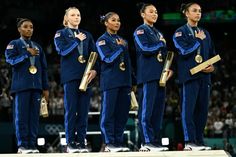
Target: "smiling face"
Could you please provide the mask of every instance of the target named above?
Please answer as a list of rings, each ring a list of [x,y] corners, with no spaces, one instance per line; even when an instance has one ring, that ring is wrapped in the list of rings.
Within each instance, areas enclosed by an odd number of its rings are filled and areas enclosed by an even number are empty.
[[[145,11],[141,13],[142,19],[143,17],[144,23],[145,23],[149,25],[153,25],[157,20],[158,19],[158,15],[156,7],[152,5],[147,6],[144,10]]]
[[[81,15],[79,10],[75,8],[71,8],[73,9],[68,9],[66,12],[65,16],[65,20],[67,24],[68,27],[71,28],[78,28],[79,23],[80,25],[81,19]]]
[[[106,22],[105,20],[105,24],[107,31],[114,34],[114,33],[118,33],[117,32],[120,28],[121,24],[119,16],[116,14],[114,14],[110,16],[107,20]]]
[[[199,22],[201,18],[201,13],[202,15],[201,11],[201,7],[197,4],[193,4],[186,10],[185,14],[187,18],[188,21],[191,22],[195,23]]]
[[[25,39],[31,38],[31,37],[33,34],[33,25],[31,21],[24,21],[20,26],[19,28],[18,26],[18,30],[20,34],[23,38],[27,38]]]

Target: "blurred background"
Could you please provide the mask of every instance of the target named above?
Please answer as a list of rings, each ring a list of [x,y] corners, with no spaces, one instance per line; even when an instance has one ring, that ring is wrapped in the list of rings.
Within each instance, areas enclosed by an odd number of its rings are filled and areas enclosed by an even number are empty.
[[[33,40],[39,43],[43,48],[47,57],[49,78],[50,82],[50,92],[49,117],[45,118],[40,118],[40,124],[38,146],[41,152],[63,152],[65,147],[64,126],[63,90],[60,84],[60,59],[55,49],[53,40],[56,30],[63,28],[62,23],[65,11],[68,7],[75,6],[79,8],[82,18],[80,28],[84,29],[92,33],[95,41],[98,37],[104,33],[104,27],[99,22],[99,17],[110,11],[115,11],[120,15],[122,28],[118,33],[128,40],[130,53],[133,67],[136,68],[135,57],[135,51],[133,39],[133,33],[136,27],[143,23],[136,5],[140,1],[136,0],[101,0],[97,1],[87,0],[20,0],[1,0],[0,6],[0,80],[3,86],[3,92],[0,98],[0,153],[12,153],[16,152],[16,147],[14,131],[12,120],[12,98],[9,93],[9,89],[11,81],[11,70],[9,65],[5,63],[4,52],[8,43],[14,39],[19,38],[16,26],[16,18],[23,17],[31,19],[34,25],[34,31]],[[207,125],[205,129],[205,143],[216,149],[224,149],[231,153],[232,155],[236,153],[236,72],[236,35],[235,31],[236,17],[236,0],[199,0],[197,1],[202,7],[202,19],[199,25],[205,28],[209,31],[214,42],[216,50],[220,55],[222,59],[212,77],[212,91],[209,109]],[[176,75],[167,83],[167,93],[165,114],[162,132],[163,142],[166,145],[172,150],[182,150],[183,146],[183,139],[181,123],[177,79],[176,81]],[[172,37],[175,30],[186,22],[179,11],[181,3],[190,1],[178,0],[145,0],[141,2],[153,3],[158,9],[159,18],[155,26],[164,34],[169,50],[175,51],[172,40]],[[101,151],[103,148],[99,125],[99,114],[101,101],[98,80],[96,80],[92,88],[93,94],[91,101],[88,132],[87,143],[91,151]],[[132,150],[136,151],[140,144],[137,127],[137,115],[134,110],[130,115],[127,125],[125,137],[128,145]]]

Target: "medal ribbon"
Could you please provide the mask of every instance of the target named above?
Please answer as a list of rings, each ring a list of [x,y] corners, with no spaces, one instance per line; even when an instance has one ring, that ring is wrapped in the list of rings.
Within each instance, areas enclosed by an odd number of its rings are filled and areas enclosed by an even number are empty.
[[[120,61],[123,62],[124,62],[124,53],[121,53],[120,57]]]
[[[83,41],[80,41],[80,43],[77,47],[80,57],[82,55],[83,57]],[[69,27],[68,30],[71,36],[72,35],[75,39],[75,36],[73,32]]]
[[[191,26],[190,27],[188,23],[187,26],[189,30],[193,36],[194,37],[195,37],[194,32]],[[200,55],[201,47],[200,45],[197,50],[197,55]],[[199,30],[199,28],[197,27],[198,32]]]
[[[31,66],[35,66],[35,56],[32,56],[28,59],[30,59],[30,64]],[[20,39],[27,49],[28,48],[31,46],[28,44],[27,44],[25,40],[21,37]],[[37,47],[32,43],[34,42],[29,41],[32,46],[32,48],[33,48]]]
[[[119,40],[118,36],[116,34],[114,37],[108,32],[107,32],[109,35],[112,41],[112,43],[116,44],[117,45],[116,39]],[[121,53],[119,59],[120,57],[120,62],[122,63],[123,62],[124,64],[124,52]],[[118,46],[120,46],[119,44]]]
[[[153,25],[152,29],[153,28],[152,30],[147,24],[143,24],[144,26],[148,28],[148,30],[152,32],[153,33],[156,40],[159,41],[161,36],[161,35],[158,31]],[[162,55],[161,51],[160,51],[157,53]]]

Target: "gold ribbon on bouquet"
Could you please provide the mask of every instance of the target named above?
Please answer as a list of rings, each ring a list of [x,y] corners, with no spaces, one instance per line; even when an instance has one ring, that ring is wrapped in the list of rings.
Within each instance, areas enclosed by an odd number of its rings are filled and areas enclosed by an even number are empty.
[[[80,90],[85,92],[87,89],[88,83],[87,78],[88,80],[88,76],[87,74],[93,67],[95,63],[98,56],[99,55],[95,52],[91,52],[91,53],[88,60],[83,76],[80,84],[79,89]]]

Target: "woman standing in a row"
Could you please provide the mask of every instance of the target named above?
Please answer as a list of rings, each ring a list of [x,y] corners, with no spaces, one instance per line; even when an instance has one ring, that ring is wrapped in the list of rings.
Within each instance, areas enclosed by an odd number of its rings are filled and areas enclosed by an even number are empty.
[[[11,93],[13,96],[13,103],[14,123],[17,141],[18,153],[26,154],[29,153],[39,153],[39,151],[36,147],[36,142],[38,133],[39,121],[40,101],[42,96],[46,98],[47,102],[49,96],[48,85],[47,64],[46,60],[45,55],[40,45],[32,40],[31,37],[32,37],[34,28],[31,20],[26,18],[20,18],[17,22],[17,28],[20,34],[20,38],[11,41],[8,45],[5,52],[6,62],[12,66],[12,76]]]
[[[85,93],[79,90],[79,86],[84,73],[87,62],[91,52],[96,51],[95,44],[92,35],[88,32],[78,28],[81,21],[81,15],[79,10],[74,7],[69,7],[65,12],[63,24],[66,27],[57,31],[54,38],[56,49],[61,57],[61,82],[64,88],[64,92],[65,124],[65,128],[67,147],[67,153],[88,152],[88,150],[85,146],[85,140],[87,128],[88,117],[89,107],[91,94],[91,90],[92,89],[88,88]],[[88,72],[88,82],[95,78],[97,73],[94,69]]]
[[[158,18],[158,14],[157,10],[155,6],[151,4],[141,4],[140,9],[140,14],[143,20],[143,24],[136,29],[134,33],[134,38],[137,56],[137,82],[138,86],[139,108],[138,119],[139,117],[139,129],[141,133],[141,139],[142,143],[141,146],[140,151],[164,151],[169,149],[160,145],[161,142],[159,137],[164,113],[165,101],[165,87],[159,86],[159,81],[164,64],[166,54],[167,54],[166,40],[164,38],[162,33],[157,29],[154,26]],[[167,80],[171,77],[173,71],[169,70]]]
[[[130,106],[131,78],[131,65],[129,56],[128,45],[127,41],[117,34],[120,28],[121,23],[118,14],[114,12],[110,12],[101,17],[101,23],[105,25],[107,31],[97,40],[96,44],[100,57],[101,61],[101,65],[100,86],[102,93],[102,101],[101,120],[100,125],[105,144],[106,144],[105,151],[108,152],[114,152],[129,151],[128,147],[123,147],[123,135],[126,124],[128,118]]]
[[[185,143],[185,150],[208,150],[212,148],[204,145],[203,136],[208,114],[208,107],[210,95],[211,83],[211,74],[214,70],[214,66],[210,65],[197,74],[191,75],[190,73],[190,69],[207,60],[217,54],[216,53],[210,35],[206,30],[198,26],[198,22],[200,21],[201,17],[201,8],[199,4],[195,3],[190,3],[186,4],[183,4],[181,8],[181,12],[186,16],[187,22],[186,24],[177,29],[173,37],[173,39],[175,46],[178,50],[178,58],[177,62],[178,66],[178,77],[180,88],[180,95],[182,111],[181,113],[183,130]]]

